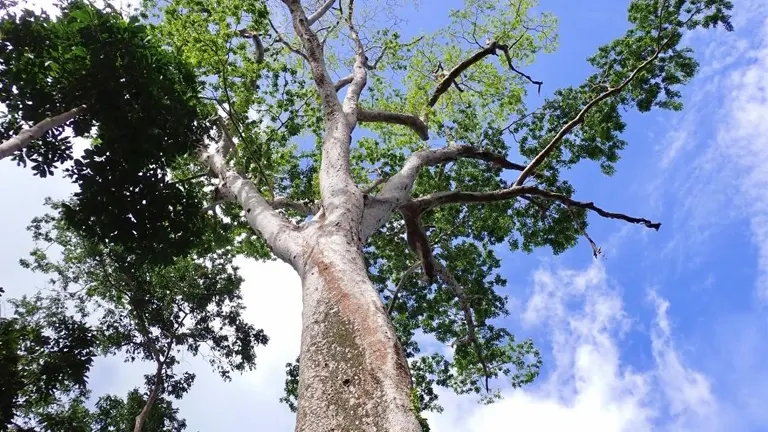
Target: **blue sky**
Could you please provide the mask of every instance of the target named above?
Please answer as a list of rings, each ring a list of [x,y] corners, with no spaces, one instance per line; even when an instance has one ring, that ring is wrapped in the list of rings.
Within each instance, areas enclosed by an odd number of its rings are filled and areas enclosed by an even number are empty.
[[[682,113],[629,114],[626,138],[630,144],[614,178],[604,178],[595,166],[583,165],[572,175],[579,199],[594,200],[601,207],[663,222],[659,232],[592,216],[590,234],[605,252],[605,259],[594,260],[587,242],[556,258],[544,249],[532,255],[505,254],[503,273],[509,282],[511,316],[505,323],[522,337],[533,336],[545,355],[545,372],[535,385],[506,393],[506,399],[491,406],[479,406],[474,398],[443,394],[444,415],[429,415],[436,432],[516,430],[669,431],[768,431],[768,366],[768,322],[764,311],[768,295],[768,3],[764,0],[734,0],[736,32],[695,33],[688,39],[703,67],[700,76],[685,90],[686,108]],[[242,261],[249,318],[271,336],[271,343],[260,351],[258,370],[223,384],[200,360],[188,359],[188,367],[198,373],[198,383],[180,405],[192,431],[293,430],[293,415],[277,401],[282,392],[284,364],[298,354],[300,302],[299,280],[285,264]],[[591,71],[584,60],[600,45],[624,33],[627,2],[618,0],[541,0],[541,8],[559,16],[560,49],[542,57],[526,71],[545,82],[544,95],[560,86],[576,84]],[[72,188],[59,178],[40,180],[6,160],[0,163],[0,202],[7,203],[0,226],[0,283],[11,296],[33,292],[44,280],[17,267],[17,259],[33,246],[24,228],[32,217],[41,213],[44,196],[64,197]],[[115,359],[99,361],[90,380],[96,392],[125,393],[152,367],[126,364]],[[416,23],[429,29],[438,22],[430,20],[455,2],[422,0]]]

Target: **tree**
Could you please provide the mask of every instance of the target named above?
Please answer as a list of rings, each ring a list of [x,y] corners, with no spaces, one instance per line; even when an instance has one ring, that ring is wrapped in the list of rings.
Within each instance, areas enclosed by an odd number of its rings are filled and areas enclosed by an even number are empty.
[[[36,329],[43,329],[54,335],[68,334],[59,322],[67,316],[66,307],[78,311],[79,339],[65,346],[83,346],[74,352],[82,365],[62,380],[84,390],[86,376],[95,355],[121,356],[128,362],[143,360],[154,364],[154,373],[146,375],[146,395],[134,389],[125,400],[111,396],[99,398],[94,429],[101,430],[161,431],[175,425],[173,430],[183,430],[183,423],[177,419],[170,403],[164,396],[180,399],[189,390],[195,379],[195,374],[177,371],[181,352],[205,356],[223,379],[230,379],[231,372],[252,370],[256,365],[256,347],[268,343],[267,335],[243,320],[240,290],[241,279],[233,265],[231,251],[216,248],[215,237],[198,238],[195,255],[177,258],[167,265],[159,265],[136,259],[115,245],[106,249],[69,227],[64,220],[53,215],[33,219],[30,229],[39,246],[32,251],[30,260],[22,260],[22,266],[51,275],[50,282],[57,290],[46,296],[39,294],[31,300],[24,298],[14,301],[21,322],[33,322]],[[50,399],[21,405],[29,408],[27,416],[42,418],[41,409],[55,405],[58,399],[51,395]],[[70,359],[51,358],[51,367],[68,370]],[[61,259],[54,261],[45,252],[52,244],[61,248]],[[27,383],[23,388],[33,397],[50,394]],[[67,405],[77,407],[87,394],[82,393]],[[28,349],[24,351],[23,359],[36,358]],[[51,339],[60,342],[67,339],[58,336]],[[53,208],[60,208],[62,203],[52,203]],[[47,339],[39,344],[50,345]],[[29,336],[20,339],[27,342]]]
[[[629,7],[630,30],[588,59],[595,70],[581,85],[558,90],[531,112],[523,104],[529,87],[543,84],[523,71],[538,52],[555,49],[554,18],[534,12],[534,1],[466,0],[460,10],[452,11],[446,29],[403,41],[395,2],[381,2],[374,11],[360,11],[353,1],[276,2],[172,0],[145,4],[159,25],[147,28],[172,56],[205,79],[197,113],[219,112],[218,116],[190,118],[175,131],[199,138],[195,154],[189,144],[168,155],[158,172],[200,166],[212,176],[178,184],[167,175],[153,177],[155,191],[171,184],[179,191],[179,207],[192,208],[206,188],[216,187],[214,209],[220,207],[237,251],[258,258],[276,257],[292,265],[303,281],[303,325],[297,393],[297,431],[336,430],[421,431],[418,410],[439,408],[432,386],[447,386],[460,393],[485,393],[492,399],[491,381],[503,378],[520,387],[536,378],[541,362],[531,340],[520,341],[494,321],[507,313],[506,299],[497,292],[506,282],[496,273],[501,264],[493,249],[505,242],[512,251],[548,246],[557,254],[575,245],[583,234],[598,255],[599,249],[587,235],[588,212],[658,230],[660,223],[607,210],[578,198],[563,173],[581,161],[592,161],[610,176],[626,142],[620,137],[625,127],[621,113],[626,110],[681,109],[680,88],[696,74],[697,63],[683,43],[684,32],[721,25],[730,31],[728,0],[633,0]],[[85,204],[84,193],[68,214],[74,225],[101,243],[138,245],[146,227],[121,222],[117,217],[124,208],[102,212]],[[124,127],[94,120],[100,142],[117,165],[124,145],[112,131]],[[451,356],[422,352],[414,336],[418,329],[453,347]],[[14,57],[5,57],[3,75],[22,67]],[[36,101],[20,92],[21,107],[34,113]],[[130,183],[139,164],[124,170],[118,181]],[[76,170],[84,187],[90,173]],[[168,237],[150,238],[154,249]],[[74,97],[68,107],[88,103]],[[137,190],[134,200],[152,197]],[[512,150],[510,138],[516,138],[518,156]],[[141,222],[168,223],[156,218]],[[90,230],[86,220],[101,228]]]

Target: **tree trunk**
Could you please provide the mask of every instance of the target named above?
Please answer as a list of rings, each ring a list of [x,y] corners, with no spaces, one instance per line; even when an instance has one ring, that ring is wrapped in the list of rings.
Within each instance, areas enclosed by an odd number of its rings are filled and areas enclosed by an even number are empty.
[[[155,375],[155,381],[152,389],[143,408],[135,418],[134,432],[141,432],[152,408],[160,393],[162,386],[162,380],[163,364],[159,363]]]
[[[63,125],[76,117],[86,110],[86,106],[82,105],[59,115],[53,117],[49,117],[29,128],[22,131],[17,135],[0,144],[0,160],[27,146],[32,141],[41,137],[50,130],[56,127]]]
[[[421,432],[420,427],[410,401],[411,379],[404,353],[381,301],[367,275],[361,250],[350,240],[341,235],[322,235],[312,247],[308,247],[309,255],[302,279],[303,291],[303,321],[297,422],[295,431],[300,432]]]

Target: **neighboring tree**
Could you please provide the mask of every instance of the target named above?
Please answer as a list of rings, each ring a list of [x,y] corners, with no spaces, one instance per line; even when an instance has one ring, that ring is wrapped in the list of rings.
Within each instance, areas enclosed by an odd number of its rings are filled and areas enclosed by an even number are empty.
[[[88,323],[83,309],[72,313],[61,295],[45,296],[39,293],[31,298],[14,299],[10,301],[15,311],[13,317],[0,318],[0,365],[3,372],[0,379],[0,430],[18,432],[121,432],[134,430],[135,417],[146,405],[146,398],[137,390],[130,391],[126,401],[111,395],[101,396],[95,404],[95,411],[90,411],[85,404],[90,394],[87,388],[87,375],[98,353],[99,335]],[[159,396],[142,429],[146,432],[176,432],[185,429],[186,423],[177,417],[178,410],[172,407],[170,401]]]
[[[458,393],[484,393],[493,400],[492,380],[506,379],[515,387],[533,381],[542,363],[531,341],[519,341],[497,323],[507,312],[496,247],[505,242],[512,251],[548,246],[557,254],[575,245],[586,233],[588,212],[658,230],[660,223],[606,210],[589,201],[578,200],[564,173],[579,162],[592,161],[610,176],[624,146],[622,111],[681,108],[679,87],[691,80],[699,66],[682,42],[685,31],[722,25],[730,31],[728,0],[633,0],[629,7],[630,30],[588,59],[595,70],[582,85],[557,90],[534,111],[525,108],[526,86],[543,86],[521,69],[539,52],[555,49],[554,18],[534,12],[534,0],[466,0],[444,29],[403,42],[397,30],[402,25],[395,2],[376,3],[371,10],[357,10],[352,0],[259,2],[238,0],[171,0],[144,5],[160,24],[138,30],[109,14],[82,6],[67,6],[56,22],[30,14],[5,19],[0,57],[0,88],[15,85],[0,96],[13,99],[5,140],[19,133],[19,129],[85,104],[96,132],[93,149],[69,171],[82,190],[63,214],[71,225],[109,252],[113,247],[138,260],[159,261],[166,243],[178,251],[192,248],[186,240],[220,228],[198,207],[204,191],[216,185],[214,206],[223,208],[222,222],[238,253],[264,259],[274,256],[292,265],[302,279],[303,305],[300,367],[288,367],[299,383],[285,388],[296,395],[297,431],[364,430],[421,431],[420,410],[438,408],[433,386],[450,387]],[[123,80],[137,76],[129,59],[137,58],[128,49],[111,54],[80,31],[84,26],[96,33],[122,29],[111,48],[127,45],[165,60],[143,64],[149,78],[123,86]],[[451,354],[422,353],[414,336],[419,330],[452,347]],[[83,82],[64,78],[95,73],[88,61],[110,56],[91,94]],[[128,116],[111,105],[89,108],[102,94],[127,94]],[[206,80],[202,90],[181,74],[164,74],[189,67]],[[29,42],[59,33],[68,36],[44,49]],[[201,90],[197,103],[158,96],[186,94]],[[146,32],[149,45],[121,35]],[[211,177],[178,180],[194,173],[211,172]],[[47,66],[49,61],[68,72],[59,74]],[[151,141],[151,146],[129,132],[134,130]]]
[[[79,403],[87,397],[86,377],[96,355],[97,345],[94,334],[82,317],[69,314],[65,302],[57,297],[46,298],[38,294],[34,297],[10,301],[16,312],[10,317],[0,317],[0,423],[0,430],[25,431],[87,431],[88,411],[78,409]]]
[[[22,260],[22,266],[53,276],[50,281],[58,290],[45,299],[50,305],[65,305],[64,301],[95,323],[89,331],[100,355],[121,356],[128,362],[143,360],[154,364],[154,372],[146,376],[147,395],[130,393],[126,403],[114,398],[101,401],[114,412],[130,413],[131,408],[139,408],[131,414],[136,418],[130,424],[133,431],[166,429],[147,429],[143,426],[153,418],[151,412],[164,395],[180,399],[194,383],[195,375],[188,372],[178,373],[181,352],[205,356],[224,379],[229,379],[232,371],[242,372],[255,368],[257,346],[266,344],[269,338],[244,320],[240,286],[242,281],[232,263],[233,255],[227,248],[218,249],[214,236],[200,238],[194,255],[178,258],[163,266],[138,260],[115,245],[107,249],[70,228],[63,220],[52,215],[36,218],[30,226],[34,239],[41,244],[31,253],[32,260]],[[44,252],[54,245],[61,249],[61,259],[54,261]],[[104,424],[126,424],[122,413]],[[46,318],[39,324],[54,327],[56,322]],[[166,413],[171,406],[166,400],[161,411]],[[161,414],[154,417],[156,422],[169,417]]]

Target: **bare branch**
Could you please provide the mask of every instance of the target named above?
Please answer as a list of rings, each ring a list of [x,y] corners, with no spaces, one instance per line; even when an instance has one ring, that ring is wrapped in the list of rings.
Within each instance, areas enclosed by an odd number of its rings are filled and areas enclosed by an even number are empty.
[[[617,94],[621,91],[637,77],[640,72],[657,59],[663,47],[659,46],[651,57],[650,57],[633,70],[629,77],[617,86],[608,89],[593,99],[571,120],[561,128],[558,132],[539,154],[534,157],[515,182],[514,186],[521,186],[525,181],[546,159],[551,154],[562,139],[573,129],[584,122],[586,115],[598,104],[604,100]]]
[[[498,202],[507,200],[525,195],[537,196],[559,202],[565,205],[590,210],[605,218],[621,220],[631,223],[643,225],[657,231],[662,225],[644,218],[638,218],[619,213],[610,212],[598,207],[592,202],[586,202],[578,201],[564,195],[530,186],[512,186],[508,188],[485,192],[451,191],[437,192],[415,199],[423,211],[438,206],[456,204],[472,204]]]
[[[407,114],[373,110],[371,111],[360,108],[357,114],[358,121],[363,122],[397,124],[411,128],[422,140],[427,141],[429,137],[427,125],[419,118],[413,115]]]
[[[609,212],[597,206],[592,202],[586,202],[578,201],[564,195],[536,188],[522,187],[529,190],[525,193],[529,195],[540,196],[540,197],[557,201],[567,206],[576,207],[590,210],[605,218],[620,220],[635,224],[640,224],[657,231],[660,229],[661,223],[651,221],[644,218],[638,218],[619,213]]]
[[[269,23],[272,29],[275,33],[276,40],[282,44],[290,51],[301,57],[309,63],[309,58],[305,53],[294,47],[288,41],[284,39],[282,35],[274,25],[270,19]]]
[[[525,78],[533,84],[537,85],[537,93],[540,94],[543,83],[542,81],[535,80],[530,76],[520,71],[514,67],[511,57],[509,53],[509,48],[505,45],[498,44],[498,48],[503,51],[506,60],[509,67],[512,71]]]
[[[332,7],[336,0],[327,0],[319,9],[309,16],[307,18],[307,23],[310,27],[312,25],[325,15]]]

